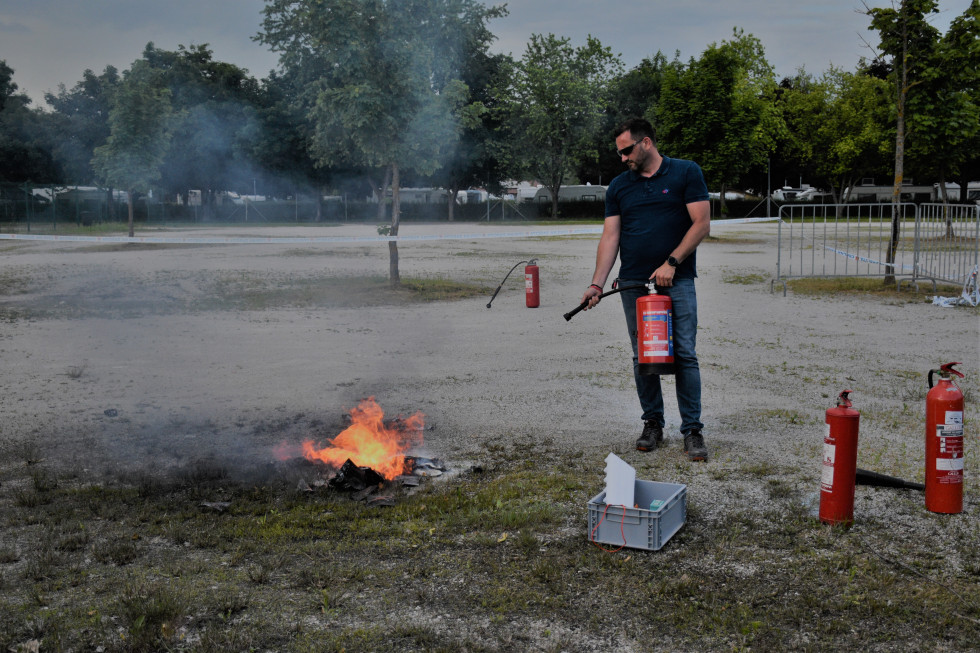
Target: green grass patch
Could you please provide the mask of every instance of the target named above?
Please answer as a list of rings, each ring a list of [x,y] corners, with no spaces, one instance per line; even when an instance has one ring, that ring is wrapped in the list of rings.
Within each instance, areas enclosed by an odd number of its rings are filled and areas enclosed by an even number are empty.
[[[895,283],[886,284],[882,278],[856,277],[834,277],[832,278],[805,278],[788,280],[787,285],[794,293],[811,296],[838,295],[870,296],[907,301],[930,301],[933,295],[950,296],[958,296],[963,288],[947,284],[937,284],[935,291],[929,281],[919,281],[918,288],[906,283],[898,290]]]
[[[108,484],[83,484],[45,469],[4,466],[3,487],[28,487],[45,498],[43,505],[25,505],[1,493],[5,545],[0,550],[0,641],[10,648],[36,640],[43,651],[274,650],[455,651],[528,650],[623,650],[633,642],[657,641],[670,650],[864,650],[883,640],[902,650],[968,649],[980,639],[980,554],[975,546],[976,530],[965,521],[944,521],[945,551],[955,551],[955,561],[935,555],[936,541],[919,537],[894,538],[893,519],[866,519],[852,530],[823,527],[806,510],[793,469],[747,461],[729,467],[719,482],[737,493],[739,487],[758,486],[767,500],[741,503],[738,509],[717,510],[701,486],[688,490],[688,522],[662,551],[603,551],[586,541],[586,502],[602,484],[602,461],[543,442],[533,458],[524,449],[493,447],[493,465],[425,481],[415,492],[393,489],[396,505],[377,509],[330,490],[299,491],[290,472],[250,485],[219,474],[179,474],[169,481],[144,481],[137,475]],[[663,451],[645,461],[666,473],[690,470]],[[928,519],[920,508],[898,502],[903,528]],[[219,496],[230,505],[221,512],[202,507],[201,498]],[[609,605],[644,607],[609,611]]]
[[[751,285],[760,284],[769,281],[771,277],[769,274],[761,273],[727,273],[723,275],[722,282],[739,285]]]

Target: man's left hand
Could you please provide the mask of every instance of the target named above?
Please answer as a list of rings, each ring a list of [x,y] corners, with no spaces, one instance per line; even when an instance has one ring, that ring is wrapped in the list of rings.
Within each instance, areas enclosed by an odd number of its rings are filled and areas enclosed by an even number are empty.
[[[651,279],[655,281],[656,285],[664,287],[671,287],[675,273],[675,268],[667,263],[663,263],[660,267],[656,269]]]

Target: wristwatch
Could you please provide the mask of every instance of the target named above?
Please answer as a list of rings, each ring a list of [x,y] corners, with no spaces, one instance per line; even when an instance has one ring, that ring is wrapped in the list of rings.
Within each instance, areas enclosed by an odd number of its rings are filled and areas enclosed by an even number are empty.
[[[673,256],[669,256],[667,260],[668,265],[675,268],[679,266],[679,261],[674,257]]]

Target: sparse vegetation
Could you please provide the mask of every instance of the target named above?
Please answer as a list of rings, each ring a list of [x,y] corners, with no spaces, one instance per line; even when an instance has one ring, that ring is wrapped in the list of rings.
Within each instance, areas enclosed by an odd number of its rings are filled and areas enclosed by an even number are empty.
[[[811,473],[769,461],[726,459],[713,466],[711,481],[724,480],[736,494],[758,484],[767,499],[720,512],[690,494],[688,523],[660,553],[627,549],[608,554],[586,542],[584,505],[603,481],[587,455],[565,455],[549,444],[544,455],[530,461],[520,447],[496,446],[492,467],[475,468],[453,478],[427,481],[416,494],[399,493],[395,507],[370,508],[335,491],[299,492],[284,473],[259,484],[233,482],[218,475],[195,475],[196,483],[146,483],[132,489],[66,482],[44,483],[33,491],[47,496],[43,506],[27,506],[2,493],[6,545],[0,552],[0,576],[5,590],[0,603],[0,641],[11,649],[34,638],[45,651],[65,651],[99,647],[106,651],[225,650],[227,646],[280,651],[333,650],[512,650],[517,636],[522,650],[608,650],[607,645],[656,641],[670,650],[855,650],[880,637],[905,650],[924,649],[941,640],[954,650],[968,650],[980,640],[980,555],[975,546],[977,529],[967,517],[946,520],[941,542],[895,537],[892,517],[866,519],[849,530],[822,526],[810,514]],[[666,453],[636,461],[640,476],[669,476],[680,459]],[[202,510],[198,496],[219,492],[231,501],[225,512]],[[922,510],[913,496],[894,493],[895,517]],[[6,472],[4,488],[31,480],[24,472]],[[609,605],[643,605],[643,609],[607,610]]]
[[[792,279],[787,281],[787,287],[795,293],[803,295],[823,295],[830,296],[839,294],[860,295],[868,295],[887,299],[914,302],[931,301],[934,295],[959,296],[963,288],[946,284],[937,284],[935,291],[929,281],[923,281],[916,287],[905,283],[900,291],[894,283],[886,284],[881,278],[859,277],[842,277],[822,278],[810,278]]]

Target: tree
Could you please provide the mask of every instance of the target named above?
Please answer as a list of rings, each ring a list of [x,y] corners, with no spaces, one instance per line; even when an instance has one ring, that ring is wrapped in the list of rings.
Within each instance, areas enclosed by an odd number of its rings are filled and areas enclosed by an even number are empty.
[[[672,64],[660,51],[651,58],[646,58],[638,65],[624,74],[614,77],[610,82],[608,96],[601,127],[595,132],[590,148],[598,152],[598,158],[581,161],[576,174],[580,180],[593,179],[598,183],[608,182],[624,170],[624,165],[612,145],[616,128],[628,118],[636,116],[646,116],[655,125],[655,108],[659,101],[665,69]]]
[[[775,152],[776,168],[795,170],[826,185],[834,196],[835,203],[846,202],[845,189],[853,188],[861,178],[875,176],[887,169],[888,142],[892,135],[890,95],[887,82],[866,73],[851,73],[832,67],[817,79],[802,70],[793,78],[784,80],[778,91],[778,105],[787,129]]]
[[[31,101],[26,94],[18,93],[18,85],[12,81],[14,70],[8,66],[4,60],[0,60],[0,181],[15,182],[52,182],[60,180],[60,174],[50,154],[50,149],[44,141],[45,133],[43,115],[29,108]]]
[[[968,182],[980,179],[980,119],[969,120],[970,106],[975,113],[980,107],[980,0],[972,0],[962,15],[954,19],[940,45],[943,61],[941,69],[951,74],[951,83],[958,84],[962,111],[959,126],[962,131],[961,146],[955,154],[955,170],[958,174],[960,190],[960,202],[967,202]]]
[[[698,60],[692,60],[685,70],[681,66],[669,67],[664,79],[660,102],[656,108],[663,149],[675,156],[693,159],[703,168],[709,186],[719,187],[723,214],[725,192],[728,186],[739,182],[742,176],[754,167],[764,164],[778,137],[785,129],[776,106],[776,84],[774,74],[759,39],[735,29],[732,40],[710,45]]]
[[[391,235],[398,235],[400,206],[400,174],[403,169],[432,175],[458,140],[469,95],[460,73],[466,53],[487,45],[492,39],[485,22],[504,13],[504,8],[488,8],[473,0],[270,0],[264,11],[263,31],[256,38],[280,53],[280,66],[302,86],[298,99],[313,126],[310,151],[321,166],[342,164],[386,168],[392,185]],[[390,283],[399,284],[397,241],[389,241]],[[384,182],[378,202],[385,201]]]
[[[257,177],[261,176],[248,138],[255,133],[262,96],[260,85],[247,71],[233,64],[215,61],[207,44],[187,47],[180,45],[176,51],[159,50],[150,42],[143,51],[143,60],[153,69],[155,83],[169,90],[173,115],[171,127],[172,144],[164,161],[160,185],[168,192],[186,197],[191,189],[201,189],[205,215],[211,212],[217,191],[232,189],[251,194]]]
[[[570,39],[536,34],[531,37],[523,56],[498,92],[504,139],[501,155],[512,167],[543,182],[552,194],[552,216],[557,217],[559,189],[583,160],[597,158],[594,139],[601,126],[611,80],[622,72],[622,62],[591,35],[585,45],[577,48],[571,46]]]
[[[45,93],[45,101],[52,110],[52,154],[63,170],[65,182],[77,184],[91,184],[96,176],[92,166],[93,150],[105,142],[110,132],[108,119],[112,94],[121,81],[118,72],[113,66],[107,66],[101,75],[96,75],[90,70],[84,70],[82,79],[69,90],[61,83],[57,94]]]
[[[113,98],[109,118],[110,134],[105,144],[96,148],[93,165],[97,173],[106,184],[126,190],[128,195],[128,231],[130,238],[134,236],[133,216],[136,193],[146,193],[161,178],[161,168],[169,146],[171,134],[170,125],[172,114],[170,90],[158,84],[151,66],[144,60],[137,60],[125,74]]]
[[[894,266],[900,234],[901,213],[899,208],[904,174],[907,108],[916,102],[915,94],[925,90],[915,88],[925,81],[928,68],[935,62],[935,51],[938,40],[938,30],[927,22],[926,15],[937,12],[936,0],[899,0],[899,5],[885,8],[866,8],[866,14],[872,17],[869,29],[878,31],[882,56],[891,57],[891,75],[894,91],[896,115],[894,184],[893,188],[891,237],[886,257],[886,264]],[[885,285],[895,282],[894,267],[890,267],[891,272],[884,279]]]
[[[946,35],[941,38],[936,48],[934,62],[922,70],[921,91],[909,98],[907,155],[919,176],[925,170],[938,179],[943,202],[947,201],[946,182],[950,175],[969,165],[971,160],[977,160],[977,142],[980,135],[980,0],[973,0],[967,11],[953,21]]]
[[[508,55],[493,55],[483,52],[476,52],[470,55],[462,72],[462,79],[469,90],[469,110],[457,145],[432,178],[433,182],[449,191],[448,218],[452,222],[454,215],[455,199],[459,191],[474,186],[485,187],[489,193],[499,191],[504,174],[501,162],[496,153],[494,142],[499,126],[498,100],[492,92],[503,72],[513,64]]]

